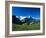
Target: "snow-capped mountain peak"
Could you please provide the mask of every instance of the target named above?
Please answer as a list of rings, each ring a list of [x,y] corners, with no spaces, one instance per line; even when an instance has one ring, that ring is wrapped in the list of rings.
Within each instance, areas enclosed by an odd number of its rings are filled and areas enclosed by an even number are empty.
[[[15,16],[21,20],[25,19],[26,18],[30,18],[30,16]]]

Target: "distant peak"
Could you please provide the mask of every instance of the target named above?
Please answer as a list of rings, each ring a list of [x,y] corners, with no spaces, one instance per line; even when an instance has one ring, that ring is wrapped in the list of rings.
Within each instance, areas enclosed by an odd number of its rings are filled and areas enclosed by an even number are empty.
[[[34,19],[39,20],[40,18],[31,17]]]
[[[21,20],[25,19],[26,18],[30,18],[30,16],[15,16]]]

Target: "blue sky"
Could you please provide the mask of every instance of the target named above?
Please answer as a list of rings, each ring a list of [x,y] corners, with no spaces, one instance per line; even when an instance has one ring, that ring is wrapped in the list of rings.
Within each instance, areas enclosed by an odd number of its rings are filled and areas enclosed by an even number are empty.
[[[17,16],[30,16],[36,18],[40,18],[40,8],[35,8],[29,7],[31,8],[27,7],[12,7],[12,15]]]

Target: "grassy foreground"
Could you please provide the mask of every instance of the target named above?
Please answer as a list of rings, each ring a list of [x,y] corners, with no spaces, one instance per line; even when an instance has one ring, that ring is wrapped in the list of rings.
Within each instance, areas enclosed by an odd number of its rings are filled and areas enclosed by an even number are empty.
[[[30,30],[39,30],[40,28],[40,24],[38,23],[34,23],[29,25],[25,24],[20,25],[16,24],[12,24],[12,31],[19,31]]]

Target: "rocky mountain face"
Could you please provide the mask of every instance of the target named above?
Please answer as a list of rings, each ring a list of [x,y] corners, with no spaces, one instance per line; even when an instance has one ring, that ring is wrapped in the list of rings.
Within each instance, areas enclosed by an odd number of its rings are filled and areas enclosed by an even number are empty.
[[[32,22],[36,22],[36,23],[41,21],[39,20],[37,20],[33,18],[30,16],[12,16],[12,23],[17,24],[21,24],[26,23],[30,24]]]

